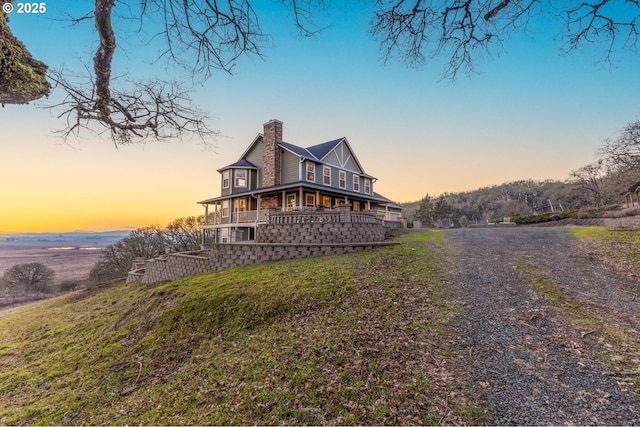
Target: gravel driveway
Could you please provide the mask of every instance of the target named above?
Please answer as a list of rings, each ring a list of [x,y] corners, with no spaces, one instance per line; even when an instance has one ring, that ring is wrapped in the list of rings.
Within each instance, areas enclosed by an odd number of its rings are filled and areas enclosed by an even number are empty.
[[[508,227],[451,230],[447,239],[456,249],[448,285],[453,295],[464,304],[464,308],[453,322],[456,350],[465,384],[471,398],[480,406],[489,410],[488,423],[502,425],[564,424],[597,425],[640,424],[640,405],[638,397],[616,376],[593,356],[600,346],[610,345],[594,331],[581,330],[561,315],[561,311],[531,285],[531,275],[543,275],[569,297],[588,308],[588,313],[608,319],[636,335],[640,329],[639,317],[639,300],[632,295],[640,294],[640,287],[637,281],[622,275],[599,259],[585,252],[565,228]]]

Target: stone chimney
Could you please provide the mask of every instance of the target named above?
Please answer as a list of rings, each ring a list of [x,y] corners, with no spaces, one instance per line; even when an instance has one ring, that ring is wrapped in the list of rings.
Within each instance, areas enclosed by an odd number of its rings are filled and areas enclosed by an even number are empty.
[[[274,119],[264,124],[263,143],[263,154],[262,177],[262,187],[267,187],[281,184],[281,157],[279,143],[282,142],[283,123]]]

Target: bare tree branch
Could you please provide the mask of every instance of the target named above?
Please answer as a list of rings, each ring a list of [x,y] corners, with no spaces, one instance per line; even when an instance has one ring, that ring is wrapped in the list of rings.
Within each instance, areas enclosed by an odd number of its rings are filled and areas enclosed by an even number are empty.
[[[71,137],[79,137],[82,131],[87,130],[99,135],[107,134],[116,146],[126,144],[151,140],[166,140],[194,135],[202,140],[206,146],[210,143],[209,139],[219,134],[207,127],[208,114],[192,105],[188,91],[182,88],[178,83],[155,80],[144,82],[131,82],[127,84],[119,85],[119,90],[110,90],[107,105],[98,105],[98,82],[90,78],[85,81],[71,81],[63,72],[52,72],[48,77],[66,92],[66,97],[59,103],[50,107],[62,110],[58,117],[66,120],[66,128],[58,132],[66,141]]]
[[[567,7],[563,15],[565,19],[565,36],[567,40],[564,50],[568,52],[575,50],[586,44],[603,43],[606,47],[602,58],[606,62],[611,63],[614,54],[618,48],[636,51],[639,36],[638,29],[638,21],[640,14],[640,0],[628,0],[620,1],[602,0],[598,2],[580,2],[573,6]]]
[[[622,171],[628,171],[632,170],[636,171],[640,169],[640,120],[628,124],[621,132],[619,136],[612,140],[606,140],[604,146],[600,149],[598,153],[602,161],[611,165],[615,168]]]
[[[532,14],[537,12],[538,0],[513,1],[505,0],[498,2],[491,0],[455,0],[450,2],[427,0],[377,0],[374,18],[371,25],[371,31],[380,44],[385,61],[389,60],[396,51],[409,66],[418,66],[424,63],[428,57],[442,56],[448,58],[448,63],[445,67],[444,76],[454,79],[462,71],[468,73],[474,72],[476,59],[492,52],[492,48],[499,46],[512,29],[525,29]]]
[[[162,16],[165,28],[155,36],[164,38],[166,47],[161,55],[205,78],[210,77],[212,69],[219,69],[231,73],[237,59],[243,55],[252,55],[261,56],[261,50],[270,42],[270,37],[263,33],[258,22],[258,17],[249,0],[203,1],[141,0],[140,1],[142,13],[147,16]]]

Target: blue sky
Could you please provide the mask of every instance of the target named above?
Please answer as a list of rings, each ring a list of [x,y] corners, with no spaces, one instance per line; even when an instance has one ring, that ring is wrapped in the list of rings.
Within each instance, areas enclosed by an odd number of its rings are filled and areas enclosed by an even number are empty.
[[[206,150],[196,141],[180,141],[114,148],[111,142],[90,137],[65,145],[50,132],[60,126],[55,111],[38,108],[44,103],[0,109],[0,121],[4,136],[0,144],[0,192],[3,196],[0,232],[37,231],[101,230],[157,224],[163,225],[176,217],[203,213],[197,201],[219,195],[219,168],[236,161],[267,120],[276,118],[284,122],[284,140],[306,146],[346,136],[366,171],[378,179],[374,190],[398,202],[419,200],[421,196],[468,190],[519,179],[566,179],[570,172],[594,160],[594,154],[606,138],[612,138],[629,122],[640,118],[638,75],[640,56],[620,51],[612,68],[597,62],[602,52],[593,48],[562,57],[552,20],[534,21],[527,35],[519,35],[506,42],[498,54],[477,61],[478,75],[461,76],[454,82],[440,81],[444,57],[418,69],[408,68],[395,59],[384,65],[375,42],[368,34],[369,17],[365,6],[350,3],[346,11],[331,9],[319,17],[319,25],[332,24],[313,38],[298,37],[286,9],[274,2],[259,1],[263,28],[274,36],[272,46],[264,51],[264,58],[242,58],[231,76],[219,71],[195,90],[194,100],[214,117],[211,126],[222,133],[214,142],[215,150]],[[97,41],[90,21],[76,28],[57,20],[66,12],[80,14],[91,9],[93,2],[48,2],[45,16],[11,15],[10,27],[36,57],[54,68],[80,69],[82,61],[90,64]],[[114,66],[116,72],[138,76],[186,74],[177,68],[151,62],[159,46],[142,44],[133,32],[118,32],[119,44]],[[48,102],[54,102],[59,94],[55,91]]]

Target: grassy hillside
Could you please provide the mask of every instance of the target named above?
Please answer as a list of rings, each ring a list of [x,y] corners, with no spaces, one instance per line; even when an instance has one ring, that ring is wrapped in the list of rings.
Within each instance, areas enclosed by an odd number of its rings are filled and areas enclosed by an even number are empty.
[[[440,288],[435,250],[444,235],[436,232],[410,234],[400,239],[401,245],[342,256],[278,262],[201,275],[158,285],[144,285],[137,282],[76,293],[70,296],[0,312],[0,424],[397,424],[478,422],[478,412],[457,395],[449,372],[448,341],[443,327],[455,309]]]

